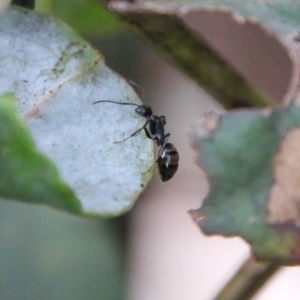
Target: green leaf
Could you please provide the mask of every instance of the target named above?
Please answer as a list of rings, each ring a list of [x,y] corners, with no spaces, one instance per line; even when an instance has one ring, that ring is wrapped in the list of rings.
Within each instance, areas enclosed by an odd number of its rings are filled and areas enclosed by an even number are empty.
[[[54,211],[41,206],[36,206],[8,201],[0,201],[0,263],[1,299],[10,300],[24,299],[29,300],[48,300],[52,299],[59,300],[93,300],[97,299],[110,300],[124,299],[125,287],[124,282],[125,278],[124,265],[126,257],[124,251],[118,225],[119,219],[104,220],[80,218]]]
[[[124,29],[124,28],[113,14],[109,13],[105,8],[101,6],[99,0],[71,0],[73,1],[65,0],[39,0],[36,7],[38,11],[45,12],[53,15],[61,19],[66,22],[71,26],[78,32],[83,35],[87,36],[97,36],[100,34],[105,34],[119,31]]]
[[[294,104],[289,106],[267,111],[250,110],[238,111],[220,114],[212,113],[206,116],[202,125],[197,132],[194,142],[195,148],[199,154],[198,162],[205,173],[210,187],[209,192],[201,208],[191,213],[203,232],[209,235],[218,234],[226,236],[239,236],[243,238],[251,245],[254,255],[261,260],[268,260],[290,265],[300,263],[299,245],[300,209],[300,191],[299,187],[300,177],[300,107]]]
[[[14,92],[19,110],[29,129],[39,150],[46,154],[55,164],[62,178],[73,190],[81,205],[81,213],[85,215],[106,216],[118,215],[129,210],[152,177],[154,160],[153,153],[153,143],[144,134],[140,134],[122,143],[113,143],[122,140],[144,124],[145,120],[134,113],[134,107],[103,103],[92,105],[95,101],[108,99],[121,102],[140,103],[135,93],[125,80],[106,67],[102,56],[87,43],[76,35],[69,27],[59,21],[42,14],[22,9],[11,8],[0,18],[0,94],[7,92]],[[18,200],[29,201],[28,197],[24,198],[18,193]],[[49,197],[45,195],[43,203],[50,204]],[[6,178],[5,186],[10,184],[10,178]],[[18,182],[18,172],[14,176]],[[61,199],[54,200],[57,204]],[[4,193],[0,189],[0,196]]]
[[[241,64],[241,60],[233,56],[230,47],[235,49],[235,45],[225,44],[215,39],[213,30],[205,27],[205,19],[227,20],[233,29],[237,29],[231,33],[243,35],[252,28],[261,33],[261,37],[272,44],[285,60],[288,71],[290,67],[294,72],[289,73],[290,79],[289,90],[286,94],[286,101],[297,93],[295,89],[297,80],[298,63],[295,51],[299,42],[299,22],[300,4],[288,1],[277,3],[277,1],[226,1],[198,0],[191,3],[185,1],[167,2],[156,1],[137,2],[131,3],[123,1],[109,1],[108,8],[146,37],[161,54],[165,55],[166,59],[177,67],[226,108],[275,105],[275,100],[281,103],[282,99],[271,99],[260,90],[264,88],[254,75],[249,71],[249,66]],[[230,37],[230,29],[223,32]],[[267,92],[275,98],[276,93]],[[238,42],[238,36],[234,39]],[[256,69],[252,68],[253,74]]]
[[[39,203],[46,203],[57,208],[79,213],[82,210],[80,204],[69,187],[61,181],[60,177],[58,172],[48,158],[37,150],[32,138],[22,122],[17,117],[17,111],[14,105],[14,98],[12,94],[6,94],[0,98],[0,193],[1,197],[11,199],[17,199],[28,202]]]

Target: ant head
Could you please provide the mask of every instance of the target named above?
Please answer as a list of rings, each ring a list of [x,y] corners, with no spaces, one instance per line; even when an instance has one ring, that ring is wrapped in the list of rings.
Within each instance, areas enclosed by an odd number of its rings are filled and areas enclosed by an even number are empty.
[[[141,106],[137,106],[137,109],[136,107],[135,111],[139,116],[146,117],[146,118],[151,116],[153,114],[152,109],[149,105],[139,105]]]

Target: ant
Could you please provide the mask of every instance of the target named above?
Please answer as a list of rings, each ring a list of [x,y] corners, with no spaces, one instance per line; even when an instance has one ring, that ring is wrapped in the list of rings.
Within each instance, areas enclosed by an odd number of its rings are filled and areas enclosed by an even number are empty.
[[[173,177],[176,172],[178,168],[179,155],[174,145],[168,142],[169,136],[170,138],[170,133],[164,134],[164,127],[166,124],[166,120],[165,116],[158,116],[154,115],[151,106],[147,105],[140,105],[132,103],[127,103],[119,102],[108,100],[102,100],[92,103],[94,104],[106,102],[107,103],[111,103],[123,105],[129,105],[136,106],[135,110],[136,114],[147,119],[144,125],[126,138],[120,141],[114,142],[115,143],[119,143],[123,142],[139,133],[143,130],[148,138],[154,140],[160,148],[158,152],[158,156],[156,162],[158,166],[160,177],[163,182],[167,181]]]

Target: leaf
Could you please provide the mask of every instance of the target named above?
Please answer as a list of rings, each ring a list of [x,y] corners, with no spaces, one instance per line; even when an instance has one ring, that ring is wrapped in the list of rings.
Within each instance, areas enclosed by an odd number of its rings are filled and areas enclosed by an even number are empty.
[[[108,8],[139,31],[174,64],[189,76],[226,108],[242,106],[260,106],[273,105],[277,103],[265,96],[246,79],[241,67],[234,60],[230,61],[210,43],[209,36],[201,30],[201,17],[225,17],[238,27],[245,29],[251,27],[263,33],[266,40],[271,41],[286,57],[286,63],[292,69],[289,80],[289,88],[283,99],[277,99],[279,103],[288,104],[293,98],[295,103],[287,107],[278,108],[268,112],[256,110],[241,111],[217,116],[213,114],[207,117],[204,126],[208,132],[202,138],[196,135],[194,144],[199,154],[199,163],[206,173],[210,185],[210,189],[202,208],[191,213],[205,234],[221,234],[227,236],[240,236],[250,243],[256,258],[264,260],[269,260],[285,264],[296,264],[300,262],[299,241],[299,200],[298,184],[300,171],[298,165],[298,143],[299,109],[297,105],[299,101],[299,18],[300,4],[295,2],[253,1],[198,1],[189,4],[185,2],[160,3],[156,2],[132,3],[121,1],[109,1]]]
[[[203,232],[209,235],[220,234],[226,236],[240,236],[249,243],[256,258],[260,260],[268,260],[288,265],[300,263],[299,241],[300,215],[300,190],[299,186],[300,178],[300,107],[294,103],[286,107],[263,111],[255,110],[243,110],[220,114],[212,113],[206,116],[201,126],[197,127],[194,140],[194,145],[198,154],[198,163],[205,172],[210,188],[201,208],[191,212],[195,220]]]
[[[144,124],[145,120],[135,114],[134,107],[103,103],[92,105],[96,100],[110,100],[134,103],[140,103],[135,93],[126,81],[106,67],[102,56],[64,24],[59,21],[42,14],[22,9],[11,8],[0,18],[0,93],[15,92],[18,108],[39,149],[55,163],[63,180],[71,187],[79,201],[84,215],[105,216],[119,215],[130,209],[151,178],[153,171],[153,143],[142,133],[122,143],[116,144],[113,142],[122,140]],[[44,203],[51,204],[45,195]],[[28,201],[19,195],[19,200]]]
[[[159,1],[152,2],[132,3],[121,1],[109,1],[108,8],[146,37],[168,60],[196,82],[209,94],[226,108],[234,108],[242,106],[260,106],[273,105],[277,102],[287,102],[298,94],[297,89],[299,78],[299,60],[297,56],[299,40],[299,20],[300,4],[293,1],[278,2],[274,1],[205,1],[198,0],[191,3],[180,1],[163,3]],[[228,54],[224,49],[223,41],[219,41],[212,38],[217,33],[209,29],[204,30],[205,20],[213,20],[222,18],[230,20],[230,24],[239,30],[239,35],[244,35],[250,27],[262,32],[261,36],[267,43],[271,41],[275,48],[283,54],[287,66],[293,70],[286,76],[290,76],[288,89],[283,99],[270,99],[266,96],[255,86],[259,86],[258,76],[253,75],[251,82],[244,78],[250,78],[248,68],[255,74],[255,66],[241,65],[241,60]],[[234,49],[234,45],[226,44],[227,48]],[[253,54],[260,58],[259,49]],[[225,31],[228,36],[235,33]],[[253,55],[246,51],[245,55]],[[218,31],[224,30],[218,27]]]
[[[80,204],[69,187],[62,182],[59,176],[58,172],[48,158],[37,151],[32,138],[20,120],[16,117],[17,113],[14,103],[14,98],[12,94],[6,94],[0,98],[0,186],[1,198],[19,199],[23,201],[37,203],[47,203],[57,208],[79,213],[81,210]]]
[[[96,0],[71,0],[73,1],[65,0],[39,0],[37,3],[37,10],[48,13],[57,17],[66,22],[79,33],[86,36],[97,36],[105,34],[119,31],[124,29],[124,26],[122,26],[115,16],[110,13],[98,3],[100,2]]]
[[[125,278],[124,265],[127,258],[124,254],[125,247],[121,235],[122,230],[119,225],[120,219],[103,220],[95,219],[94,220],[75,217],[71,215],[63,214],[43,207],[0,201],[0,263],[1,299],[48,300],[52,299],[59,300],[69,299],[76,300],[89,300],[96,299],[111,300],[124,299],[125,289],[124,282]]]

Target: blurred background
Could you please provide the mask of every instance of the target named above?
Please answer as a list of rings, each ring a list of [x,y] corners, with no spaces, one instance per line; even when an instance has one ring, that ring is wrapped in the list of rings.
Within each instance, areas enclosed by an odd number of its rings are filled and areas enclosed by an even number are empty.
[[[171,133],[170,141],[176,146],[180,154],[180,167],[173,179],[165,184],[160,181],[157,174],[132,211],[125,216],[109,220],[83,219],[44,207],[6,201],[0,201],[0,300],[86,299],[115,300],[119,299],[138,300],[208,300],[213,298],[250,254],[249,246],[239,238],[208,237],[203,235],[193,222],[186,211],[200,207],[209,188],[202,171],[195,165],[189,137],[192,123],[201,117],[204,112],[211,109],[219,110],[223,109],[198,87],[153,52],[147,43],[102,9],[96,0],[53,1],[49,0],[38,0],[36,9],[61,17],[103,53],[108,66],[126,78],[134,81],[145,90],[143,102],[151,105],[155,114],[167,116],[166,130]],[[260,27],[249,24],[237,24],[225,13],[204,12],[197,21],[203,33],[219,51],[251,80],[276,100],[281,100],[286,91],[291,73],[291,64],[281,46],[270,36],[265,34]],[[282,269],[256,296],[255,300],[284,299],[289,291],[288,300],[299,299],[300,288],[298,284],[300,271],[298,267]]]

